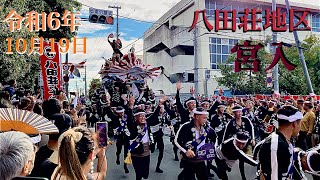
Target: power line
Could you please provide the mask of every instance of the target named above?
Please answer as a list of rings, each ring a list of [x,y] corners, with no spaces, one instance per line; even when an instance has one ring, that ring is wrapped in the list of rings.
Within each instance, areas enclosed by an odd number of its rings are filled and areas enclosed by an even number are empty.
[[[179,9],[174,13],[172,13],[172,15],[167,18],[165,18],[167,19],[161,22],[163,23],[159,23],[153,22],[153,23],[148,21],[138,20],[139,19],[129,18],[124,16],[120,16],[120,15],[118,16],[125,18],[138,21],[148,23],[152,23],[151,27],[156,24],[161,25],[166,21],[173,16],[178,12],[189,5],[189,3],[193,1],[194,0],[190,0],[187,4],[186,2],[186,5]],[[128,47],[136,42],[142,38],[144,38],[145,35],[143,35],[137,39],[136,40],[125,47],[120,50],[122,50]]]

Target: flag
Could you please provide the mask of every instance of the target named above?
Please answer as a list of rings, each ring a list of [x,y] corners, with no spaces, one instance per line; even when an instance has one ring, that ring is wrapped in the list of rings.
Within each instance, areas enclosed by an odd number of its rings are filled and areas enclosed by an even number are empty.
[[[71,73],[70,72],[69,77],[70,79],[74,79],[74,75]]]
[[[79,77],[81,77],[80,73],[78,68],[75,67],[73,71],[71,72],[74,76]]]
[[[139,97],[139,91],[136,85],[133,83],[132,86],[132,93],[135,98],[135,99]]]

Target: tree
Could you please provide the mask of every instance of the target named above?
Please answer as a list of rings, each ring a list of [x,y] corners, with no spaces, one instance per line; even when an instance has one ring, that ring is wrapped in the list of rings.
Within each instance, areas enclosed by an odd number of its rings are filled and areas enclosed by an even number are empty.
[[[23,54],[24,55],[18,54],[15,50],[15,42],[17,38],[23,38],[27,40],[27,47],[30,47],[30,41],[31,37],[43,37],[48,38],[48,37],[57,39],[64,37],[69,39],[76,35],[76,33],[71,33],[68,27],[60,27],[60,29],[55,31],[48,31],[30,32],[25,26],[24,22],[22,26],[22,30],[13,32],[10,32],[7,23],[2,21],[8,14],[11,9],[15,10],[19,15],[24,16],[27,12],[34,11],[39,13],[44,12],[49,12],[53,11],[57,12],[63,16],[64,10],[68,10],[72,12],[79,10],[81,8],[81,4],[75,0],[66,1],[60,0],[44,0],[46,1],[38,0],[0,0],[0,20],[0,67],[1,71],[0,76],[0,82],[7,81],[11,79],[16,79],[18,83],[18,86],[22,86],[26,88],[32,88],[37,78],[37,75],[40,70],[39,55],[30,55],[30,56]],[[11,48],[14,54],[5,54],[8,48],[8,44],[6,41],[7,38],[12,38],[12,44]]]
[[[230,89],[234,95],[243,94],[267,93],[269,93],[270,89],[266,87],[266,82],[265,80],[266,74],[264,70],[267,66],[267,64],[271,62],[271,55],[263,48],[258,51],[258,59],[261,60],[260,66],[260,70],[259,72],[255,72],[241,71],[237,73],[234,72],[234,67],[229,65],[218,65],[221,70],[222,77],[217,77],[218,84],[224,86]],[[226,64],[231,64],[229,63],[235,62],[234,61],[236,57],[233,53],[228,58]],[[265,47],[267,42],[252,42],[253,45],[258,43],[262,43]],[[248,67],[250,66],[246,65],[244,66]]]
[[[272,63],[272,55],[264,49],[260,49],[258,53],[258,57],[261,61],[261,70],[256,73],[252,73],[252,77],[248,72],[244,71],[238,72],[240,73],[235,73],[233,67],[230,66],[220,65],[222,76],[223,77],[217,78],[218,83],[232,90],[235,94],[239,93],[244,94],[255,94],[262,93],[271,92],[271,89],[266,87],[266,75],[264,71],[266,69],[266,65]],[[300,63],[298,51],[294,43],[291,47],[283,47],[284,53],[288,60],[293,63],[297,65],[296,69],[292,71],[288,71],[283,64],[279,61],[279,81],[280,91],[292,94],[308,94],[308,91],[305,78],[303,76],[303,71]],[[311,36],[302,41],[302,47],[304,50],[304,54],[310,77],[314,90],[315,94],[320,94],[320,38],[315,36]],[[235,60],[235,55],[231,54],[228,59],[227,63],[231,63]],[[269,40],[268,40],[263,44],[266,45]]]
[[[300,62],[297,48],[294,43],[293,47],[288,48],[284,48],[285,55],[291,62],[297,65],[297,68],[293,71],[288,71],[281,62],[279,67],[279,82],[281,90],[291,94],[307,94],[309,93],[307,88],[306,81],[304,77],[302,67]],[[302,46],[308,70],[313,88],[316,94],[320,94],[320,63],[320,38],[313,35],[308,37],[302,42]]]

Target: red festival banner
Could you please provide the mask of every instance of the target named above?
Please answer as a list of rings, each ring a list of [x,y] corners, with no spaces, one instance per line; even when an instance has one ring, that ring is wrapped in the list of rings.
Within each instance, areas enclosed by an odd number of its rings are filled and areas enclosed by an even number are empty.
[[[43,46],[44,50],[44,54],[40,56],[41,66],[42,75],[43,79],[44,91],[44,100],[46,100],[54,97],[54,92],[59,89],[61,84],[60,80],[61,76],[60,71],[61,73],[60,66],[60,61],[58,45],[56,42],[54,45],[54,51],[56,52],[51,52],[51,47],[50,43],[46,42],[45,41]]]

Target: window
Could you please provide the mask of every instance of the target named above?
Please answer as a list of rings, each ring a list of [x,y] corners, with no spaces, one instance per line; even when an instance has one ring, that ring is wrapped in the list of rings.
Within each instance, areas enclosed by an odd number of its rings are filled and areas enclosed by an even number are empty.
[[[312,31],[316,32],[320,32],[320,14],[316,14],[312,15],[312,20],[311,25]]]
[[[209,19],[213,20],[215,16],[215,11],[216,9],[221,10],[226,10],[230,11],[234,9],[237,9],[237,7],[233,7],[233,3],[231,2],[226,2],[210,0],[205,0],[206,16],[207,14],[208,19]],[[228,13],[228,18],[231,18],[232,16],[232,14],[230,13]],[[221,19],[224,13],[220,13],[219,15]]]
[[[205,0],[206,16],[207,14],[208,19],[214,19],[214,17],[216,6],[216,2],[212,0]]]
[[[230,39],[218,38],[214,38],[210,37],[209,40],[209,46],[210,60],[211,68],[214,69],[219,69],[218,65],[221,64],[225,64],[227,60],[231,50],[233,47],[238,41],[237,39]],[[227,65],[233,65],[233,63]]]

